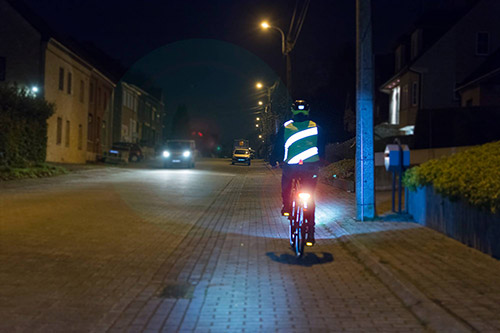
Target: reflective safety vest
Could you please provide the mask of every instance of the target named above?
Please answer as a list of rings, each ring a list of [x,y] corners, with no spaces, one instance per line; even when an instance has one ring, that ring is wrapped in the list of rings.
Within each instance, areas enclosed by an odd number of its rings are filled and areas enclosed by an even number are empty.
[[[315,122],[309,120],[301,122],[294,122],[292,119],[284,123],[285,131],[285,144],[284,161],[288,164],[298,164],[315,162],[319,161],[317,142],[318,134],[318,128]]]

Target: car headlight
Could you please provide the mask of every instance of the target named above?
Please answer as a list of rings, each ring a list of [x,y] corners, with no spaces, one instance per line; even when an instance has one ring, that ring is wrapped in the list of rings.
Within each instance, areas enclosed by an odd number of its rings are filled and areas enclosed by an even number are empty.
[[[168,156],[169,158],[170,154],[168,151],[164,151],[163,153],[163,157],[167,158]]]
[[[191,154],[191,152],[189,151],[185,151],[183,154],[184,157],[189,157]]]

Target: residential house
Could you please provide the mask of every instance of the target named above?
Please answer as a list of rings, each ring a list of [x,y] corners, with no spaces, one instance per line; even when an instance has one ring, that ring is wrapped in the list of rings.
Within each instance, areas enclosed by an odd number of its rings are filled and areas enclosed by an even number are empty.
[[[113,95],[115,84],[108,78],[98,71],[92,70],[90,80],[88,98],[89,107],[88,112],[87,148],[87,161],[95,161],[99,159],[105,151],[109,150],[112,143],[112,107]]]
[[[95,84],[95,89],[102,89],[107,102],[111,100],[114,83],[110,78],[97,68],[78,44],[52,30],[21,1],[0,0],[0,74],[0,79],[9,84],[16,84],[21,88],[30,89],[33,93],[38,94],[56,105],[55,113],[47,121],[47,161],[69,163],[85,163],[88,159],[94,160],[98,149],[91,140],[89,148],[87,138],[101,138],[94,127],[102,127],[102,121],[110,115],[104,116],[103,110],[110,109],[109,103],[102,100],[98,108],[90,104],[91,84]],[[95,116],[98,122],[89,126],[90,115]]]
[[[146,155],[150,155],[154,152],[154,148],[161,144],[163,134],[164,106],[160,92],[157,97],[153,94],[146,91],[131,83],[121,81],[118,85],[115,94],[115,103],[113,129],[113,142],[128,142],[140,144],[144,149]]]
[[[462,107],[500,107],[500,50],[498,50],[487,58],[485,62],[474,71],[462,82],[458,86],[456,90],[460,97],[460,103]]]
[[[138,143],[138,113],[139,97],[141,94],[141,90],[133,85],[122,81],[120,81],[117,86],[115,93],[113,119],[113,142],[123,142]]]
[[[410,33],[402,37],[395,51],[395,74],[380,87],[381,91],[390,95],[389,123],[398,125],[401,130],[408,134],[412,134],[419,110],[426,109],[451,108],[459,106],[460,100],[455,91],[457,83],[461,82],[474,70],[485,61],[486,57],[500,47],[500,22],[497,18],[500,13],[500,1],[492,0],[481,0],[464,12],[445,12],[441,11],[428,13],[421,18]]]
[[[150,154],[154,153],[155,148],[162,143],[163,139],[164,104],[163,104],[161,92],[157,98],[151,93],[143,91],[139,98],[138,114],[139,130],[138,134],[141,146],[146,148],[146,151]]]

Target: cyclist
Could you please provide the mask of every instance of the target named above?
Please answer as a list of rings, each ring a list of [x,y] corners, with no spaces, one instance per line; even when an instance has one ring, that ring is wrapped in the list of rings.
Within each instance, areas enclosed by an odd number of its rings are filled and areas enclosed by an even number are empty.
[[[302,187],[310,191],[314,202],[314,193],[317,181],[317,173],[320,165],[320,161],[324,156],[324,133],[309,116],[310,111],[309,104],[303,100],[297,100],[291,105],[292,119],[285,122],[279,131],[270,158],[270,162],[272,166],[282,165],[282,198],[283,206],[281,211],[282,215],[290,215],[291,211],[290,193],[293,178],[301,178]],[[314,217],[315,207],[314,203],[311,210],[312,219],[309,223],[310,229],[308,242],[315,243],[314,236],[314,228],[315,224]]]

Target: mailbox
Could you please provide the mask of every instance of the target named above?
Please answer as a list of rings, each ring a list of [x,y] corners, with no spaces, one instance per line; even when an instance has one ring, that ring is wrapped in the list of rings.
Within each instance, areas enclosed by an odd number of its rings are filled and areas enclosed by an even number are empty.
[[[402,162],[402,169],[408,168],[410,164],[410,151],[407,145],[389,144],[385,147],[384,156],[385,167],[387,171],[396,171],[400,170],[400,165]]]

